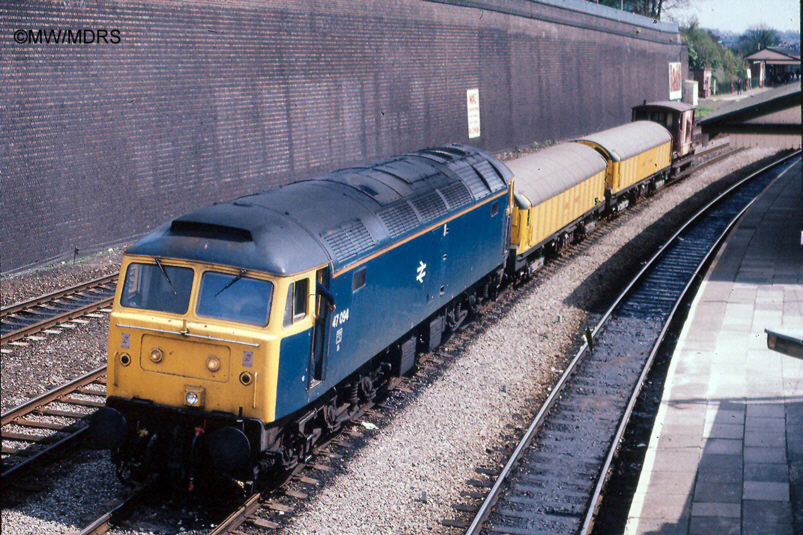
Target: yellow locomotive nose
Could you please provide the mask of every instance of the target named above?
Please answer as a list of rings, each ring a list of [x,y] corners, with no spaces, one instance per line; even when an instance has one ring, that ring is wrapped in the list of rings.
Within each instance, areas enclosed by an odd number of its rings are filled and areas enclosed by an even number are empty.
[[[151,351],[150,356],[150,360],[155,363],[160,363],[163,359],[163,353],[159,348],[155,348]]]

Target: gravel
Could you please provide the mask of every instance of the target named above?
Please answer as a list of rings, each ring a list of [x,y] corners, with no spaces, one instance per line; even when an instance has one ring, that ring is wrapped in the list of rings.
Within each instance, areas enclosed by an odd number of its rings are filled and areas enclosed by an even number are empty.
[[[564,367],[569,349],[577,344],[581,327],[599,311],[610,289],[640,266],[627,258],[642,258],[680,215],[660,220],[670,209],[721,177],[771,154],[767,149],[751,149],[731,157],[660,193],[610,225],[610,229],[544,281],[522,288],[498,320],[488,321],[468,343],[452,340],[440,351],[446,361],[434,380],[417,380],[415,394],[393,394],[408,399],[404,404],[392,399],[388,402],[402,407],[390,417],[380,416],[377,430],[362,430],[370,437],[338,467],[338,472],[293,513],[281,533],[440,533],[448,531],[439,521],[457,516],[450,505],[463,502],[460,492],[474,490],[466,482],[477,477],[475,467],[489,466],[488,453],[497,447],[501,437],[519,432]],[[106,453],[82,451],[67,461],[46,467],[38,480],[47,489],[38,493],[4,492],[3,533],[59,533],[81,524],[84,515],[96,511],[100,502],[120,495],[122,490]],[[3,410],[105,363],[109,318],[98,319],[24,347],[18,346],[2,356]],[[41,294],[42,290],[72,285],[118,269],[119,252],[98,256],[97,267],[83,262],[54,268],[49,275],[37,273],[3,278],[3,305],[9,281],[14,287],[15,301]],[[46,282],[47,277],[71,279]]]
[[[98,312],[103,318],[86,318],[90,321],[70,329],[56,327],[50,330],[62,332],[58,334],[38,333],[42,340],[26,342],[26,346],[16,345],[5,346],[1,359],[2,396],[0,400],[0,407],[5,411],[45,392],[63,384],[105,364],[107,355],[108,335],[108,314]],[[73,406],[67,410],[75,410]]]
[[[4,487],[2,518],[2,531],[4,535],[30,535],[48,533],[63,533],[82,528],[90,521],[105,511],[105,505],[121,498],[124,494],[124,488],[115,475],[114,468],[108,460],[108,452],[101,452],[84,450],[78,452],[62,463],[48,467],[46,476],[32,476],[17,482],[15,486]],[[23,490],[13,490],[22,486]]]
[[[89,281],[97,278],[115,273],[119,270],[123,251],[126,246],[120,246],[115,248],[110,248],[99,253],[76,258],[75,262],[69,261],[63,261],[47,264],[37,268],[21,272],[0,275],[0,285],[3,289],[0,293],[0,304],[5,307],[49,293]]]

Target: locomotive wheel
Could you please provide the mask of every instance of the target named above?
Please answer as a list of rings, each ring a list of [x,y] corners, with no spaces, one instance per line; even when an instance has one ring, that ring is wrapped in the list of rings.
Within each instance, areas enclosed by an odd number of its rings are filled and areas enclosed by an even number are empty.
[[[373,380],[369,375],[364,375],[360,380],[360,390],[363,397],[366,401],[373,400],[377,393],[377,390]]]
[[[337,409],[333,402],[324,406],[321,410],[322,418],[327,430],[327,432],[332,433],[337,431],[340,427],[340,423],[338,420]]]
[[[289,440],[284,440],[280,452],[280,461],[284,470],[290,470],[296,467],[300,460],[300,453],[293,443],[295,441]]]

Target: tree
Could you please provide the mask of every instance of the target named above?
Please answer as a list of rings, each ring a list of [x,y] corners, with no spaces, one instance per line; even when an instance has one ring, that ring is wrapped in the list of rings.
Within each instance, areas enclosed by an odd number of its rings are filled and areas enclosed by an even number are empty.
[[[664,10],[690,5],[691,0],[596,0],[596,3],[650,17],[659,21]]]
[[[763,24],[760,24],[749,29],[739,38],[738,49],[742,54],[747,55],[762,49],[778,45],[780,38],[777,31]]]
[[[732,50],[721,45],[716,37],[710,32],[699,27],[697,19],[692,19],[688,25],[680,28],[681,38],[688,48],[689,65],[690,69],[700,69],[709,68],[713,70],[716,78],[724,82],[737,78],[743,77],[746,70],[746,65],[743,59],[735,54]]]

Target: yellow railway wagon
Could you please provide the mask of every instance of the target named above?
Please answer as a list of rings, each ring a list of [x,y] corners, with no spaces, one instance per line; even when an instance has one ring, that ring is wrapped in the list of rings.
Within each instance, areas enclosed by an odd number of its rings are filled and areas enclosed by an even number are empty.
[[[514,202],[511,230],[511,248],[517,257],[516,269],[520,268],[528,257],[539,257],[539,253],[547,245],[560,246],[566,237],[580,228],[584,230],[592,219],[591,215],[603,209],[606,183],[606,161],[597,151],[579,143],[569,143],[547,148],[506,163],[514,174]]]
[[[628,193],[638,194],[643,192],[650,182],[663,180],[665,174],[669,172],[671,164],[672,140],[671,134],[661,125],[647,121],[637,121],[574,140],[579,143],[587,145],[597,150],[608,159],[608,165],[606,183],[606,196],[612,208],[617,204],[616,200]]]

